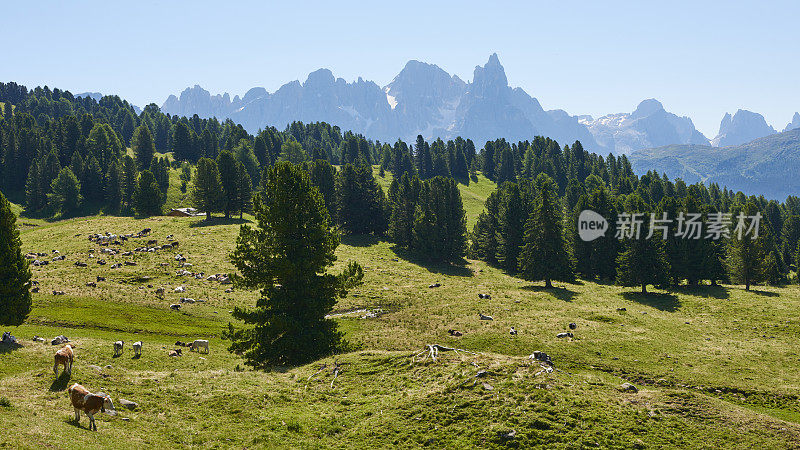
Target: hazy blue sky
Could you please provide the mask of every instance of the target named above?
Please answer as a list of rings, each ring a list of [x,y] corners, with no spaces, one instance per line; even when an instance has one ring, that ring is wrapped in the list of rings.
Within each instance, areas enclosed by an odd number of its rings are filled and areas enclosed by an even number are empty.
[[[163,102],[167,96],[196,83],[211,91],[243,95],[252,86],[262,86],[271,92],[287,81],[304,80],[309,72],[324,66],[350,82],[359,76],[385,86],[410,58],[432,63],[469,81],[475,65],[484,64],[491,53],[498,52],[512,86],[521,86],[547,109],[561,108],[572,114],[601,114],[632,111],[643,98],[658,97],[669,111],[690,116],[705,135],[714,137],[723,113],[741,108],[759,112],[780,132],[800,106],[800,52],[798,26],[800,2],[613,1],[439,2],[430,0],[394,2],[225,2],[176,1],[98,2],[11,2],[0,5],[4,42],[0,57],[0,80],[64,88],[74,92],[90,91],[118,94],[138,105]]]

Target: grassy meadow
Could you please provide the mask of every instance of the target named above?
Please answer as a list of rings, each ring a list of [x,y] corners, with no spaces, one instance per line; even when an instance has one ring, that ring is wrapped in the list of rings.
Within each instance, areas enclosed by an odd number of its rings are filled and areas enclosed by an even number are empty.
[[[790,448],[800,446],[800,356],[798,352],[800,287],[757,287],[748,293],[740,286],[688,287],[642,295],[634,290],[595,282],[557,283],[553,290],[512,277],[479,261],[467,260],[459,265],[436,265],[413,259],[384,240],[361,236],[343,236],[334,272],[353,259],[364,267],[365,282],[337,304],[334,315],[352,350],[308,365],[265,372],[247,370],[240,358],[228,352],[220,336],[234,306],[254,305],[258,293],[177,275],[176,252],[186,256],[191,271],[208,275],[232,271],[227,256],[234,246],[240,220],[160,217],[145,219],[93,216],[53,222],[20,218],[24,252],[59,252],[67,258],[32,270],[40,288],[28,321],[20,327],[5,328],[20,339],[20,347],[0,346],[0,424],[0,446],[19,448],[151,448],[280,448],[495,447],[530,448]],[[117,403],[117,416],[98,414],[98,432],[89,432],[86,416],[76,425],[65,388],[73,382],[110,394]],[[167,234],[181,243],[176,250],[103,256],[87,236],[93,233],[131,233],[152,227],[152,237],[126,241],[123,252],[142,246],[149,238],[165,244]],[[77,345],[73,374],[55,379],[52,370],[54,347],[48,340],[62,333]],[[493,184],[481,176],[478,182],[460,186],[470,230]],[[210,353],[167,357],[176,340],[210,339]],[[441,353],[436,363],[417,355],[428,343],[460,348],[476,353]],[[527,357],[536,349],[549,353],[557,370],[549,374]],[[187,206],[173,169],[168,203]],[[144,341],[143,357],[134,359],[129,343]],[[112,341],[125,340],[124,355],[113,358]],[[169,310],[183,296],[203,301]],[[119,397],[139,403],[135,411],[121,408]],[[575,322],[574,338],[556,338]],[[640,388],[637,393],[619,391],[625,381]],[[98,276],[107,277],[95,287],[86,286]],[[391,174],[378,179],[387,191]],[[136,262],[113,270],[110,265],[126,261]],[[493,321],[479,321],[479,312],[494,317]],[[34,334],[48,339],[45,344],[32,341]],[[462,337],[450,337],[450,328],[464,333]],[[491,299],[478,299],[478,293],[491,294]]]

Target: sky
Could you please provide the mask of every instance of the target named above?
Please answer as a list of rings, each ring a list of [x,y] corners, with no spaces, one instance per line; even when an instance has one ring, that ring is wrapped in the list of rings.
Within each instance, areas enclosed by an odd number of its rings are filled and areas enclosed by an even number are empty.
[[[167,96],[197,84],[212,92],[243,95],[250,87],[261,86],[272,92],[287,82],[306,79],[309,72],[322,67],[351,82],[359,76],[385,86],[411,58],[434,64],[468,82],[476,65],[484,65],[490,54],[497,51],[511,86],[523,88],[547,109],[563,109],[573,115],[588,114],[597,117],[611,113],[630,112],[645,98],[658,98],[670,112],[691,117],[698,129],[711,139],[717,134],[722,114],[742,108],[760,113],[780,132],[800,108],[800,49],[797,37],[800,2],[794,1],[582,1],[473,2],[469,1],[337,2],[262,2],[144,1],[131,2],[79,1],[7,2],[0,7],[5,43],[0,54],[0,81],[14,81],[28,86],[47,85],[77,93],[86,91],[116,94],[140,106],[163,103]]]

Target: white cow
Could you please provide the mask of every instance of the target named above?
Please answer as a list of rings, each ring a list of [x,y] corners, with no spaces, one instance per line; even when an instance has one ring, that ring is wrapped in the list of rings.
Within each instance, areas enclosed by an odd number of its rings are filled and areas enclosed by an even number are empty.
[[[209,353],[209,344],[208,340],[207,340],[198,339],[193,341],[190,345],[190,350],[197,351],[199,352],[200,347],[205,349],[205,353]]]
[[[133,352],[134,350],[135,357],[141,357],[142,346],[142,342],[141,341],[137,341],[132,344]]]

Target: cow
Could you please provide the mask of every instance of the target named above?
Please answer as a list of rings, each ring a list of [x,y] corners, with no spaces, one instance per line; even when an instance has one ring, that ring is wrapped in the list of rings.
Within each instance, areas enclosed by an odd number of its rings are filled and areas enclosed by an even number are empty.
[[[182,352],[181,349],[173,349],[175,350],[171,350],[168,352],[168,356],[173,357],[177,357],[182,356]]]
[[[141,341],[137,341],[132,344],[133,352],[134,350],[135,357],[141,357],[142,346],[142,342]]]
[[[123,352],[124,345],[124,341],[119,340],[121,341],[118,341],[114,342],[113,346],[114,350],[114,356],[120,356]]]
[[[170,307],[170,309],[177,311],[179,311],[181,307],[181,304],[171,304]]]
[[[199,352],[200,348],[204,348],[205,349],[205,353],[209,353],[209,342],[206,340],[196,339],[198,340],[195,340],[191,343],[190,350]]]
[[[81,385],[76,383],[71,386],[68,390],[71,402],[75,412],[75,420],[78,424],[80,420],[80,411],[84,412],[90,420],[89,429],[97,432],[97,427],[95,422],[94,415],[99,412],[105,412],[112,415],[116,413],[112,400],[109,395],[101,394],[92,394],[86,388]]]
[[[73,363],[74,357],[74,353],[72,349],[72,345],[67,344],[56,352],[54,356],[54,368],[53,368],[56,378],[58,378],[58,366],[63,364],[64,368],[64,373],[71,375],[71,371]]]

